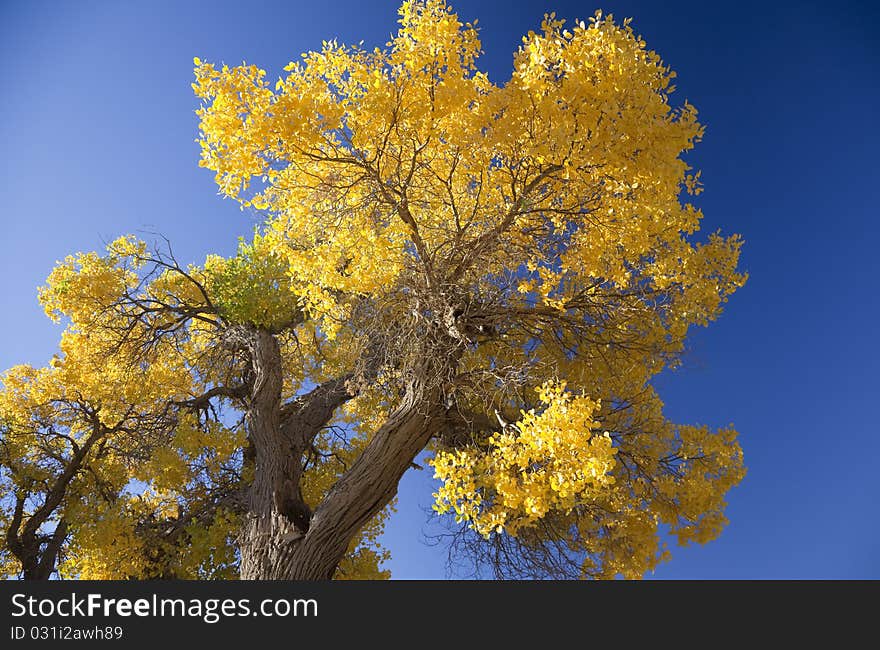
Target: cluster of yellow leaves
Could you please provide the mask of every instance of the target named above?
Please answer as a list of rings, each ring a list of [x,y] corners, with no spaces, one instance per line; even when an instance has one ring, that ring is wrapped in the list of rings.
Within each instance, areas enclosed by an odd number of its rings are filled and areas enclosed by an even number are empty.
[[[16,475],[0,481],[4,489],[31,483],[51,485],[61,468],[47,461],[47,454],[70,454],[70,440],[81,446],[97,422],[111,431],[107,440],[114,451],[87,460],[88,470],[78,473],[57,516],[69,524],[70,538],[60,570],[61,576],[98,579],[174,576],[188,578],[234,577],[237,570],[234,539],[240,522],[222,507],[209,518],[195,518],[170,542],[159,533],[177,526],[190,509],[209,499],[212,486],[229,479],[230,468],[240,467],[246,431],[181,412],[170,435],[152,440],[138,422],[166,413],[169,404],[201,393],[225,372],[221,363],[215,372],[210,356],[218,346],[218,325],[194,319],[173,336],[153,341],[149,346],[119,345],[124,333],[136,341],[139,334],[174,317],[137,313],[133,297],[156,304],[211,308],[227,324],[245,323],[270,329],[287,325],[299,309],[282,262],[267,246],[265,238],[256,235],[251,243],[241,242],[238,253],[229,259],[210,255],[203,266],[187,266],[185,273],[200,283],[206,294],[181,272],[167,269],[144,281],[141,273],[151,260],[145,242],[124,236],[108,245],[106,253],[75,254],[58,263],[40,293],[41,302],[53,321],[66,320],[59,352],[46,367],[16,366],[3,373],[0,394],[0,420],[16,433],[4,436],[5,452],[15,459]],[[389,576],[378,567],[388,554],[376,541],[387,511],[370,522],[352,544],[342,574],[348,579]],[[317,446],[333,454],[331,461],[316,463],[305,476],[304,491],[314,507],[363,446],[363,440],[347,446],[321,439]],[[285,396],[295,395],[306,372],[316,370],[316,347],[307,341],[327,338],[308,323],[299,337],[284,335]],[[3,556],[10,576],[18,572],[16,560]],[[48,425],[65,436],[41,434]]]
[[[725,428],[713,433],[708,427],[680,426],[677,431],[680,442],[678,453],[688,470],[680,477],[665,476],[657,480],[657,490],[659,494],[654,506],[661,520],[670,523],[671,529],[682,545],[691,542],[705,543],[714,539],[720,534],[727,521],[723,514],[725,504],[724,497],[728,490],[739,483],[745,475],[741,448],[737,442],[737,432],[731,428]]]
[[[139,429],[140,417],[163,409],[170,398],[185,396],[192,385],[191,377],[180,368],[173,372],[160,362],[130,369],[123,359],[110,359],[91,348],[81,335],[66,331],[62,343],[63,356],[56,357],[46,369],[19,365],[3,373],[0,394],[0,418],[8,428],[4,438],[4,454],[15,469],[4,479],[10,481],[9,488],[16,491],[52,485],[64,468],[53,460],[71,456],[73,443],[81,448],[99,425],[109,430],[96,444],[68,487],[57,516],[68,524],[71,542],[64,551],[60,576],[88,579],[152,578],[169,570],[179,577],[204,577],[232,575],[234,522],[219,513],[215,521],[190,523],[180,541],[186,541],[186,547],[157,541],[137,528],[138,522],[152,522],[158,531],[173,525],[188,507],[199,502],[200,491],[243,444],[243,434],[217,426],[205,428],[183,418],[170,440],[150,441],[150,431]],[[141,449],[156,445],[147,462],[137,462]],[[7,574],[14,575],[19,571],[15,562],[10,563]]]
[[[95,252],[67,256],[63,262],[59,262],[48,277],[46,286],[40,288],[38,295],[46,313],[55,323],[64,316],[84,326],[91,324],[126,289],[137,285],[138,279],[137,270],[141,265],[137,258],[145,253],[145,244],[129,236],[119,238],[107,246],[107,255],[102,256]]]
[[[39,292],[39,298],[48,316],[57,322],[64,318],[68,325],[62,334],[59,351],[47,368],[35,372],[40,379],[27,388],[35,402],[81,398],[101,407],[101,418],[112,426],[128,411],[143,411],[172,397],[191,394],[195,387],[185,356],[174,346],[162,341],[145,356],[132,357],[132,351],[119,346],[120,333],[129,327],[128,334],[133,338],[148,327],[146,322],[125,323],[123,307],[116,308],[126,293],[135,291],[141,281],[138,271],[144,264],[146,243],[126,235],[107,245],[107,254],[102,256],[92,252],[70,256],[56,266]],[[166,298],[173,293],[174,283],[165,273],[150,288],[153,297]]]
[[[669,556],[660,538],[660,525],[665,523],[681,544],[704,543],[717,537],[726,523],[724,495],[743,478],[742,452],[732,428],[713,432],[706,427],[673,426],[662,418],[660,402],[651,391],[622,418],[623,410],[604,409],[595,401],[566,391],[564,382],[550,382],[538,389],[541,410],[524,412],[518,422],[489,437],[483,445],[438,451],[431,463],[441,484],[435,495],[435,511],[450,512],[488,540],[494,533],[521,537],[526,545],[541,535],[542,526],[549,525],[578,558],[583,576],[639,578]],[[603,430],[607,425],[619,430],[613,434]],[[626,428],[627,421],[638,427]]]
[[[517,424],[489,437],[486,449],[467,449],[439,452],[431,462],[442,485],[435,495],[435,508],[440,514],[454,509],[459,519],[472,522],[474,529],[487,538],[492,532],[516,534],[519,529],[533,524],[553,509],[569,512],[580,503],[592,501],[595,493],[605,490],[614,483],[613,472],[616,451],[608,434],[594,433],[599,425],[591,418],[599,405],[588,398],[565,392],[565,382],[548,383],[539,388],[538,394],[543,407],[539,414],[534,409],[524,412]]]
[[[466,108],[470,81],[466,79],[480,44],[473,29],[461,33],[456,18],[437,2],[425,7],[407,2],[401,10],[403,27],[390,53],[377,49],[371,52],[327,42],[321,52],[304,54],[302,63],[291,63],[273,93],[262,80],[265,73],[248,66],[218,70],[210,64],[197,62],[195,87],[197,95],[211,104],[200,108],[203,153],[202,165],[214,169],[222,192],[258,209],[271,209],[277,216],[268,226],[267,237],[287,260],[297,291],[313,314],[341,315],[336,304],[337,292],[372,294],[391,286],[407,261],[407,227],[388,210],[377,210],[377,203],[390,200],[383,173],[400,174],[399,159],[413,149],[412,139],[437,130],[438,143],[444,123],[452,126]],[[261,176],[268,184],[265,191],[251,199],[243,194],[253,176]],[[387,158],[387,171],[373,177],[356,160],[374,159],[381,167]],[[393,122],[398,122],[394,142],[383,146]],[[401,91],[411,95],[399,106]],[[348,161],[332,160],[337,153]],[[425,102],[430,92],[434,101]]]
[[[151,524],[160,529],[176,524],[178,503],[172,495],[159,493],[149,488],[138,493],[126,493],[113,503],[101,502],[94,503],[87,497],[67,508],[66,516],[74,523],[70,544],[65,552],[65,559],[59,567],[60,577],[70,579],[154,579],[170,575],[182,579],[231,579],[236,577],[235,547],[233,541],[239,525],[237,517],[224,510],[219,510],[206,521],[195,521],[185,525],[186,534],[173,543],[150,538],[148,533],[136,530],[138,525]]]
[[[563,311],[589,281],[627,289],[640,285],[668,293],[662,337],[680,341],[690,324],[705,324],[746,277],[735,270],[741,240],[714,235],[706,245],[694,245],[685,238],[698,229],[701,211],[679,200],[680,192],[698,193],[699,178],[681,158],[704,132],[690,103],[676,110],[667,103],[674,74],[624,20],[623,26],[600,14],[569,29],[551,15],[523,40],[508,84],[497,86],[475,67],[480,45],[475,25],[461,23],[444,1],[404,2],[398,34],[383,48],[369,51],[332,42],[286,67],[273,92],[260,69],[250,66],[216,68],[198,60],[194,87],[201,100],[202,165],[215,171],[222,193],[268,213],[266,244],[286,261],[292,290],[312,315],[328,317],[322,326],[332,338],[347,313],[339,295],[374,295],[396,290],[395,280],[418,259],[443,282],[503,272],[528,263],[529,272],[519,278],[520,292],[539,296],[544,304]],[[563,249],[540,249],[540,240],[566,239]],[[261,192],[248,192],[253,178],[263,179]],[[492,248],[482,246],[489,235],[498,236]]]
[[[146,512],[137,501],[123,498],[111,503],[84,498],[81,502],[70,502],[66,514],[75,522],[71,545],[65,560],[59,568],[60,575],[64,578],[97,579],[114,579],[142,576],[147,570],[147,561],[142,542],[134,531],[138,516]]]
[[[180,491],[192,482],[202,480],[205,475],[214,476],[233,461],[235,454],[245,443],[245,433],[241,428],[231,429],[217,422],[197,422],[193,415],[183,414],[175,428],[168,444],[152,451],[151,458],[145,463],[132,469],[132,477],[139,481],[150,484],[159,490]]]

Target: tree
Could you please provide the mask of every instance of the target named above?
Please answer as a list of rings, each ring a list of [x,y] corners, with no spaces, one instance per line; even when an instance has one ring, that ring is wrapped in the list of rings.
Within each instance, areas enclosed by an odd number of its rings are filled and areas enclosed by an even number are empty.
[[[673,73],[629,26],[600,15],[568,28],[551,14],[522,40],[509,82],[498,86],[475,67],[481,46],[475,25],[465,24],[440,0],[403,3],[399,31],[385,47],[372,50],[330,42],[287,67],[273,89],[256,66],[219,67],[194,59],[203,166],[214,171],[222,194],[264,214],[265,222],[233,258],[209,256],[203,265],[180,266],[170,249],[123,236],[98,253],[69,257],[52,272],[40,298],[50,316],[67,322],[58,354],[44,370],[18,366],[5,373],[0,401],[6,570],[39,579],[57,569],[64,576],[297,578],[388,577],[379,567],[388,554],[376,542],[402,476],[425,453],[438,480],[435,510],[450,519],[451,550],[502,577],[640,577],[668,556],[661,534],[669,529],[682,544],[712,540],[724,527],[725,494],[745,475],[735,430],[671,424],[650,381],[679,362],[690,327],[715,320],[728,296],[746,281],[737,268],[741,239],[717,234],[697,240],[701,214],[685,197],[701,192],[699,178],[682,159],[704,133],[692,106],[670,107]]]

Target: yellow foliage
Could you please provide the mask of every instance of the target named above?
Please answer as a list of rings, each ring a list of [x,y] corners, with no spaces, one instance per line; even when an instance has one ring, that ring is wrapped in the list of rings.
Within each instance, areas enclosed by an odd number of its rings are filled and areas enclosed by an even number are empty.
[[[483,538],[514,540],[533,551],[550,539],[572,553],[579,577],[640,577],[668,555],[659,535],[666,526],[683,543],[709,541],[724,528],[724,496],[745,475],[735,430],[670,424],[649,381],[676,362],[691,326],[709,324],[747,277],[737,270],[741,239],[716,233],[697,239],[702,213],[690,200],[702,191],[700,176],[683,159],[704,134],[692,104],[670,105],[675,74],[630,26],[600,14],[568,27],[552,14],[521,40],[510,79],[498,84],[478,69],[481,44],[475,24],[463,23],[443,0],[406,0],[399,10],[400,30],[382,47],[371,49],[328,41],[289,65],[276,81],[255,65],[219,66],[194,58],[202,166],[214,171],[220,192],[266,218],[253,237],[229,259],[214,255],[185,269],[151,257],[144,242],[126,235],[98,252],[73,255],[58,263],[38,296],[50,319],[66,322],[58,353],[44,369],[17,365],[2,376],[0,423],[11,430],[4,443],[16,490],[47,484],[61,459],[101,426],[108,442],[70,486],[70,497],[59,511],[72,531],[61,574],[80,577],[235,576],[234,535],[241,520],[222,507],[201,518],[185,519],[189,507],[210,504],[216,490],[254,478],[245,458],[247,425],[234,408],[213,419],[177,407],[217,386],[246,383],[252,374],[229,339],[251,327],[274,335],[282,354],[283,400],[289,400],[328,379],[358,375],[357,394],[335,413],[304,455],[303,498],[315,508],[393,414],[416,372],[414,358],[436,354],[448,372],[437,379],[448,418],[458,409],[477,412],[464,440],[441,431],[433,444],[437,512],[453,514]],[[352,540],[336,577],[384,578],[387,553],[377,542],[387,508]],[[170,529],[178,532],[171,542],[155,532]],[[15,565],[0,554],[0,572]]]

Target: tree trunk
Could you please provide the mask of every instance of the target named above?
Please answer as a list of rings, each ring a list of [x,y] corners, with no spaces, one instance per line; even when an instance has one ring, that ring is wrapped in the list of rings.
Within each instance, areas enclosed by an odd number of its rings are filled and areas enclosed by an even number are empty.
[[[426,389],[423,377],[437,377],[427,369],[436,365],[436,359],[426,363],[422,376],[411,381],[404,397],[383,426],[379,428],[358,458],[330,490],[312,514],[301,498],[302,453],[332,417],[335,406],[350,398],[343,379],[330,381],[287,406],[283,426],[281,416],[282,367],[280,351],[275,337],[267,331],[254,329],[248,332],[244,344],[250,352],[254,381],[247,413],[248,435],[254,451],[254,476],[247,499],[247,510],[239,538],[241,579],[325,580],[332,577],[352,541],[370,519],[388,505],[395,495],[400,479],[443,422],[445,415],[437,381]]]
[[[254,373],[254,385],[247,414],[248,435],[255,451],[254,478],[247,496],[247,511],[239,538],[241,559],[240,574],[243,579],[270,579],[275,577],[275,568],[284,562],[294,540],[302,538],[306,524],[301,521],[297,524],[285,512],[291,502],[295,502],[298,496],[298,479],[301,472],[301,458],[287,443],[280,430],[280,404],[282,384],[281,354],[275,336],[263,330],[255,330],[250,333],[247,343]]]

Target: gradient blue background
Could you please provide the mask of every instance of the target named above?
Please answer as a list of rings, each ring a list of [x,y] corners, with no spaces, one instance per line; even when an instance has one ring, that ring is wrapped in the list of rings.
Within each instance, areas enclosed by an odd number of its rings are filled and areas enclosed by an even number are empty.
[[[741,263],[752,279],[732,300],[720,321],[693,336],[684,368],[658,381],[671,419],[719,426],[734,422],[740,431],[750,473],[730,497],[729,526],[718,540],[704,547],[673,549],[674,559],[657,570],[657,578],[880,578],[878,382],[878,260],[880,48],[876,39],[880,12],[869,3],[636,2],[544,0],[529,2],[461,1],[454,5],[463,20],[479,19],[484,52],[481,65],[497,83],[505,81],[522,34],[537,27],[545,10],[570,19],[589,17],[597,7],[634,20],[634,27],[679,75],[675,103],[688,99],[698,107],[708,134],[688,160],[703,170],[705,229],[742,233],[746,242]],[[193,56],[216,62],[258,64],[276,78],[285,64],[328,38],[380,46],[395,27],[397,2],[57,2],[0,0],[0,296],[0,368],[23,362],[42,364],[51,356],[60,333],[42,314],[35,293],[57,259],[76,251],[96,249],[119,234],[141,230],[158,231],[170,237],[180,260],[200,262],[208,252],[233,253],[238,235],[249,235],[259,217],[217,197],[211,173],[197,167],[195,100],[190,89]],[[428,472],[411,472],[402,483],[399,506],[384,539],[394,554],[390,566],[395,578],[437,578],[446,576],[444,550],[423,544],[432,482]]]

